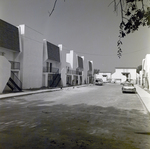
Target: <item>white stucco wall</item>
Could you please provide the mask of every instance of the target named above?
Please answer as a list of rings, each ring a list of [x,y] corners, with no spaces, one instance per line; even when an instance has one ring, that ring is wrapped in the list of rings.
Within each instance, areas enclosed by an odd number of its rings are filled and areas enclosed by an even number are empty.
[[[66,63],[67,61],[70,65],[72,70],[73,68],[73,51],[71,50],[70,52],[66,54]]]
[[[126,78],[123,74],[122,76],[122,72],[126,72],[125,73],[129,72],[130,73],[129,78],[130,80],[131,78],[134,82],[135,84],[136,80],[136,68],[116,68],[114,73],[112,75],[112,81],[114,81],[116,79],[121,79],[121,83],[122,82],[126,81]]]
[[[20,62],[20,53],[19,52],[15,52],[11,50],[1,47],[0,48],[0,55],[3,53],[5,57],[8,61],[13,61]]]
[[[83,80],[83,84],[85,79],[87,84],[88,82],[89,84],[88,70],[89,72],[89,60],[92,64],[92,71],[91,72],[93,77],[94,65],[93,61],[88,59],[84,56],[84,61],[83,62],[84,68],[83,72],[84,72]]]
[[[63,50],[63,45],[61,44],[58,45],[60,49],[60,63],[61,61],[60,66],[61,80],[61,84],[62,86],[66,86],[67,85],[66,82],[67,84],[66,79],[66,70],[67,66],[71,66],[67,63],[66,58],[67,60],[67,51]]]
[[[78,55],[72,50],[68,53],[66,53],[66,62],[70,64],[70,69],[72,70],[76,70],[78,67]],[[83,71],[82,76],[80,75],[72,75],[72,80],[74,80],[78,79],[78,84],[84,84],[84,80],[87,79],[87,66],[86,62],[87,62],[86,58],[84,56],[80,56],[83,60]],[[82,77],[82,81],[81,83],[80,77]]]
[[[145,62],[144,69],[146,72],[147,74],[149,72],[150,66],[150,54],[147,54],[145,57]]]
[[[71,67],[71,69],[76,70],[77,66],[78,67],[77,59],[77,55],[72,49],[68,54],[67,52],[66,58],[66,62],[70,63]]]
[[[86,57],[84,57],[83,66],[84,64],[83,77],[83,84],[85,79],[86,82],[87,84],[87,72],[89,68],[88,69],[89,65],[88,67],[88,61]]]
[[[105,82],[109,79],[111,79],[111,73],[109,72],[101,72],[98,74],[96,74],[96,78],[100,78]],[[103,77],[103,75],[107,75],[107,77]]]
[[[142,78],[142,83],[143,87],[144,87],[150,90],[150,54],[148,54],[144,57],[146,58],[142,60],[142,75],[143,73]]]
[[[39,88],[42,87],[43,66],[43,35],[37,31],[29,27],[24,25],[20,25],[21,29],[22,41],[22,65],[21,76],[21,80],[23,84],[23,89],[35,88]]]
[[[43,39],[43,62],[45,62],[48,58],[47,45],[47,40],[45,39]]]

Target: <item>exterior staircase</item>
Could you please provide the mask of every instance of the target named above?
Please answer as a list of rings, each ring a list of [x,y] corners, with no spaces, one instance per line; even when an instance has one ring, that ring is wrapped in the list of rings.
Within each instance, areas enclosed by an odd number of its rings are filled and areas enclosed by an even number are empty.
[[[53,79],[50,83],[50,85],[49,83],[50,87],[57,87],[61,80],[61,74],[57,72],[55,72],[57,73],[53,75]]]
[[[18,78],[13,72],[11,72],[11,76],[8,81],[7,84],[12,91],[22,91],[22,83]]]

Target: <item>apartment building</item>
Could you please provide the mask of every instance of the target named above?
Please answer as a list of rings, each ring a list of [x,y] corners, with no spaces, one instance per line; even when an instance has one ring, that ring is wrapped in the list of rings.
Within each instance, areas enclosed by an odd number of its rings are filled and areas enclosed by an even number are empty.
[[[42,86],[47,87],[56,87],[60,82],[61,78],[61,74],[60,70],[61,66],[60,54],[60,50],[59,47],[45,40],[44,41],[43,45],[44,43],[43,59],[43,82]]]
[[[21,41],[22,51],[20,54],[20,60],[21,66],[20,77],[22,84],[22,88],[25,89],[29,89],[38,88],[42,87],[42,73],[43,65],[43,35],[37,31],[30,27],[26,25],[19,25],[20,33],[21,37]]]
[[[83,84],[83,72],[84,68],[83,64],[84,58],[85,57],[77,55],[72,49],[70,52],[66,54],[66,62],[68,63],[66,75],[67,79],[66,77],[67,85],[76,85]]]
[[[132,67],[117,67],[116,66],[115,71],[112,75],[112,82],[119,83],[121,83],[127,80],[132,80],[133,83],[136,83],[136,68]]]
[[[83,81],[85,84],[88,83],[86,84],[93,83],[93,78],[94,80],[93,73],[94,69],[93,68],[93,61],[89,60],[85,57],[84,58],[84,66],[83,77]]]
[[[22,51],[21,43],[21,39],[18,27],[12,25],[0,19],[0,93],[2,93],[5,89],[9,89],[21,91],[22,89],[22,84],[20,80],[20,73],[21,65],[20,61],[21,59],[21,55],[20,55]]]
[[[101,72],[97,74],[96,73],[96,78],[100,78],[104,81],[102,82],[111,82],[112,78],[111,75],[113,74],[110,72]]]
[[[64,50],[62,44],[56,45],[45,39],[43,34],[28,26],[24,24],[17,27],[10,24],[0,19],[0,35],[1,33],[0,40],[0,92],[11,90],[16,91],[20,91],[28,89],[33,89],[45,87],[52,87],[74,85],[78,85],[86,83],[91,83],[93,76],[92,77],[93,71],[93,61],[86,60],[85,56],[80,56],[76,54],[73,50],[69,51]]]

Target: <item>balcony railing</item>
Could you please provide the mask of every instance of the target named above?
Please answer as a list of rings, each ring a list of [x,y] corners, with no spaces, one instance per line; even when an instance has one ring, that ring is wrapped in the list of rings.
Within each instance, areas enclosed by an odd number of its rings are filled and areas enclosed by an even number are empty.
[[[51,67],[53,68],[47,67],[43,67],[43,72],[45,72],[49,73],[47,72],[52,73],[59,73],[59,69],[57,68]]]
[[[75,70],[73,70],[67,69],[67,74],[82,75],[82,72]]]
[[[17,85],[21,90],[22,88],[22,83],[16,75],[12,72],[11,73],[11,78]]]
[[[11,64],[11,69],[19,69],[20,71],[20,62],[10,61],[9,61]]]
[[[78,75],[80,73],[78,71],[74,70],[67,70],[67,74],[74,74]]]

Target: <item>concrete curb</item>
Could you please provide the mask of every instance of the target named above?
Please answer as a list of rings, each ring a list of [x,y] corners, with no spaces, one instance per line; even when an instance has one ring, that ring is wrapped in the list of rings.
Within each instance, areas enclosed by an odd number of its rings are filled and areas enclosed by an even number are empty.
[[[146,108],[149,113],[150,113],[150,94],[139,86],[137,85],[135,85],[137,92],[142,102]]]
[[[88,85],[81,85],[77,86],[65,87],[61,89],[62,88],[49,89],[41,90],[31,91],[27,91],[15,93],[2,94],[0,95],[0,99],[12,98],[13,97],[23,96],[35,94],[47,92],[59,91],[63,89],[72,88],[76,88],[85,87]]]
[[[15,97],[29,95],[41,93],[48,92],[58,91],[62,89],[59,88],[57,89],[52,89],[42,90],[32,91],[28,91],[16,93],[12,93],[4,94],[0,95],[0,99],[10,98]]]

